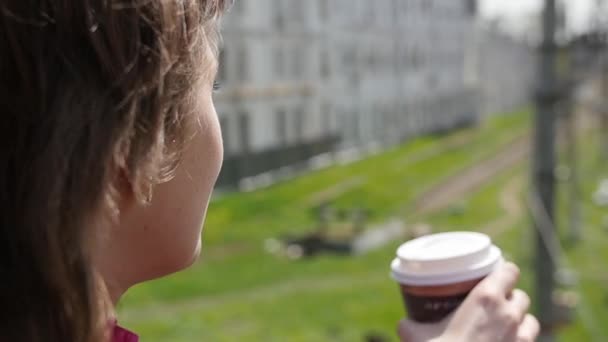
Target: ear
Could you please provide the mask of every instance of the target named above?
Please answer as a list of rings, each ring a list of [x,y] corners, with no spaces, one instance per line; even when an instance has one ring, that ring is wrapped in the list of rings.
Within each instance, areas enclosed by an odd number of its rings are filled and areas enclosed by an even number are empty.
[[[134,185],[129,178],[128,173],[125,168],[120,168],[115,174],[111,189],[111,199],[114,209],[117,213],[116,219],[119,219],[121,213],[123,213],[131,209],[139,204]]]

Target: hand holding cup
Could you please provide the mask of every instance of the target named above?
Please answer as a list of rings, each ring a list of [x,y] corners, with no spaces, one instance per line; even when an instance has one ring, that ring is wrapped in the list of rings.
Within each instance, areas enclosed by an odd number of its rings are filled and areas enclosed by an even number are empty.
[[[539,332],[539,325],[536,319],[528,313],[530,298],[522,291],[515,288],[519,275],[519,269],[514,264],[504,261],[500,249],[493,245],[489,237],[483,234],[472,232],[451,232],[425,236],[408,242],[399,247],[396,257],[391,264],[392,276],[398,283],[410,319],[402,321],[399,325],[399,335],[403,341],[416,342],[491,341],[514,342],[534,341]]]

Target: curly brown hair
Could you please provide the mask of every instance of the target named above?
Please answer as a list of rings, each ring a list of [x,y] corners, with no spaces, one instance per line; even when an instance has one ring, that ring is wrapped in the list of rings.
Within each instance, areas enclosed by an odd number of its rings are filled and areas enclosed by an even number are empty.
[[[120,179],[130,186],[137,199],[144,201],[151,185],[168,179],[177,164],[182,146],[188,138],[195,87],[210,63],[209,49],[217,50],[216,23],[229,0],[3,0],[0,4],[0,193],[0,341],[102,341],[104,334],[99,324],[101,307],[90,262],[89,243],[94,240],[91,222],[112,211],[116,181]]]

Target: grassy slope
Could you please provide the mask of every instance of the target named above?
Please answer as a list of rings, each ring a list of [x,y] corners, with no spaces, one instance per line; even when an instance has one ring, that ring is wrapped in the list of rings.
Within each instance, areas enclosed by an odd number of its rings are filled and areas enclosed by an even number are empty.
[[[390,215],[408,216],[408,206],[416,196],[445,177],[494,153],[501,146],[524,132],[528,119],[528,113],[498,118],[481,128],[458,132],[447,137],[423,138],[348,166],[337,166],[253,193],[228,195],[212,204],[206,226],[202,262],[187,271],[168,278],[139,286],[127,295],[121,316],[125,324],[140,332],[145,341],[233,341],[238,339],[275,341],[359,340],[367,331],[379,331],[388,336],[393,334],[395,320],[403,314],[396,287],[387,277],[387,266],[398,243],[366,255],[352,258],[324,257],[292,263],[266,254],[262,248],[264,239],[286,233],[308,230],[313,223],[307,203],[310,197],[326,188],[354,177],[365,179],[363,183],[339,195],[335,203],[339,206],[362,205],[374,211],[373,219],[380,220]],[[447,229],[479,226],[502,214],[497,203],[497,193],[510,178],[523,172],[517,170],[505,174],[492,183],[470,196],[463,215],[457,216],[441,213],[430,220]],[[512,250],[510,254],[521,255],[521,233],[513,229],[500,237],[501,243]],[[454,147],[455,140],[461,141],[461,145]]]
[[[582,138],[581,155],[580,176],[583,193],[582,220],[583,239],[577,244],[569,244],[567,237],[568,226],[566,192],[566,184],[560,186],[558,194],[558,224],[563,247],[565,252],[564,262],[566,266],[578,272],[579,282],[577,289],[581,297],[580,303],[575,324],[562,331],[561,341],[604,341],[608,336],[608,326],[604,323],[608,321],[608,270],[606,266],[608,262],[608,231],[602,227],[606,225],[608,212],[605,208],[595,206],[591,199],[600,179],[608,177],[608,164],[599,160],[599,153],[597,141],[597,131]]]

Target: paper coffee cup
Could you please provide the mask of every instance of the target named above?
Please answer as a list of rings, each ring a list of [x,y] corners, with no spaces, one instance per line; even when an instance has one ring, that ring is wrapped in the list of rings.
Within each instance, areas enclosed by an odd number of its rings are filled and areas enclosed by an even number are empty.
[[[468,294],[478,283],[503,262],[502,254],[499,248],[493,245],[490,238],[484,234],[473,232],[450,232],[424,236],[404,243],[397,250],[397,256],[391,263],[391,277],[399,283],[404,302],[410,318],[419,322],[435,322],[442,319],[457,308],[464,300]]]

